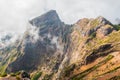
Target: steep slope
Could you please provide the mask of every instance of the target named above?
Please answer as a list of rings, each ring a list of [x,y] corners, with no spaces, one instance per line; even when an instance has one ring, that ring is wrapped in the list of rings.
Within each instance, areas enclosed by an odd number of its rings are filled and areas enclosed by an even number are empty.
[[[5,72],[9,73],[14,72],[14,73],[19,71],[24,70],[28,72],[40,71],[43,72],[43,75],[47,74],[51,74],[57,71],[59,66],[65,55],[69,40],[67,35],[71,30],[71,26],[67,25],[62,22],[61,21],[58,16],[56,12],[57,11],[52,10],[43,15],[33,19],[29,21],[29,23],[26,31],[24,34],[23,38],[17,43],[15,47],[12,47],[12,49],[6,51],[6,53],[4,50],[5,56],[3,60],[2,58],[1,64],[0,71],[1,69],[1,74],[3,74]]]
[[[28,29],[25,33],[24,37],[18,48],[19,48],[20,52],[23,53],[22,57],[19,58],[14,62],[10,64],[7,70],[11,72],[11,71],[14,72],[21,70],[26,70],[28,71],[38,69],[39,63],[40,65],[41,66],[46,65],[46,68],[48,65],[48,69],[56,68],[52,66],[56,66],[57,69],[57,65],[58,63],[58,66],[62,58],[63,54],[63,49],[65,45],[64,44],[62,40],[63,35],[64,37],[63,30],[66,29],[70,29],[65,27],[68,27],[63,23],[60,20],[56,12],[57,11],[52,10],[45,14],[30,21],[30,27],[28,27]],[[57,63],[56,65],[53,61],[58,61]],[[47,63],[48,62],[50,63]],[[19,66],[16,66],[17,65]]]
[[[99,80],[99,76],[103,76],[103,78],[101,79],[100,77],[100,80],[105,80],[110,78],[112,77],[111,75],[107,76],[103,75],[106,74],[108,74],[114,72],[114,71],[119,69],[119,58],[118,58],[120,50],[120,39],[119,34],[120,36],[120,31],[116,31],[116,29],[109,21],[102,17],[99,17],[95,19],[86,19],[86,18],[79,21],[74,25],[73,31],[71,34],[70,43],[71,43],[69,47],[71,47],[70,48],[67,54],[67,60],[64,62],[65,64],[63,65],[65,66],[63,69],[62,74],[61,72],[62,79],[69,80],[92,80],[94,79]],[[65,63],[65,62],[67,62],[67,64]],[[118,77],[118,74],[117,75]]]

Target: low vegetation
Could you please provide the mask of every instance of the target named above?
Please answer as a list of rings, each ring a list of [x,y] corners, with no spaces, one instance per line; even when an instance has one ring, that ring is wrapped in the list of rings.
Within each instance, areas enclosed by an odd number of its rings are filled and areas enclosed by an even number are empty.
[[[46,74],[42,80],[52,80],[53,73],[49,74],[50,75]]]
[[[42,73],[43,72],[39,72],[35,73],[35,74],[32,78],[31,80],[37,80],[41,77]]]
[[[7,72],[6,74],[5,72],[1,74],[0,77],[6,77],[7,76]]]
[[[90,22],[92,23],[90,24],[93,28],[99,25],[99,21],[96,19]]]
[[[120,25],[115,25],[113,26],[116,30],[120,30]]]
[[[107,80],[120,80],[120,76],[115,76],[109,79]]]
[[[80,80],[90,73],[91,72],[95,70],[99,67],[107,62],[113,58],[115,56],[109,55],[108,55],[106,59],[100,62],[96,65],[80,73],[76,75],[71,78],[73,80]]]
[[[119,69],[120,69],[120,66],[117,67],[103,74],[101,75],[103,75],[114,72],[115,71]]]
[[[14,73],[10,73],[10,76],[14,76],[13,77],[17,75]]]
[[[72,71],[74,70],[76,65],[74,64],[73,64],[69,66],[64,69],[63,77],[64,76],[69,76]]]
[[[18,76],[16,76],[16,78],[17,80],[21,80],[22,79]]]

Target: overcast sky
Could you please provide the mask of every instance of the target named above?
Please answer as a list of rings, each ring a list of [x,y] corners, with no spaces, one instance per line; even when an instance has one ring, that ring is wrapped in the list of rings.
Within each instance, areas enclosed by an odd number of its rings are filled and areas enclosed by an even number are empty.
[[[62,21],[64,21],[66,23],[74,23],[78,20],[85,17],[92,18],[99,16],[103,16],[109,20],[113,22],[114,22],[116,18],[120,18],[120,0],[0,0],[0,32],[6,31],[10,31],[14,32],[23,33],[25,31],[27,24],[28,20],[32,18],[36,17],[52,9],[56,10],[58,13]]]

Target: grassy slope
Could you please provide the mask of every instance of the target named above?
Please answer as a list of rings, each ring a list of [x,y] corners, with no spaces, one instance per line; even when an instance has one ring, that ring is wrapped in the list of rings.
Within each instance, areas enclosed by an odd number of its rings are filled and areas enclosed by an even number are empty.
[[[115,52],[116,51],[120,51],[120,39],[119,34],[120,36],[120,31],[115,31],[117,32],[114,32],[109,35],[103,39],[100,39],[94,38],[93,42],[94,40],[96,44],[88,43],[89,45],[86,46],[90,53],[89,54],[95,50],[98,50],[101,45],[108,44],[112,44],[112,46],[111,51]],[[74,80],[79,80],[84,79],[87,75],[92,74],[93,75],[95,74],[90,72],[93,72],[98,68],[101,66],[103,66],[103,64],[99,64],[102,63],[100,62],[101,63],[99,63],[96,65],[92,65],[94,66],[84,71],[79,73],[80,74],[77,74],[70,78]],[[101,75],[95,76],[98,77],[102,75],[103,76],[105,75],[103,74],[108,74],[113,72],[119,69],[120,67],[120,66],[117,66],[112,69],[107,71],[108,72],[103,71],[103,73]],[[110,58],[107,59],[106,57],[106,59],[102,61],[103,62],[105,63],[110,60],[108,59]],[[98,72],[99,74],[99,71]]]

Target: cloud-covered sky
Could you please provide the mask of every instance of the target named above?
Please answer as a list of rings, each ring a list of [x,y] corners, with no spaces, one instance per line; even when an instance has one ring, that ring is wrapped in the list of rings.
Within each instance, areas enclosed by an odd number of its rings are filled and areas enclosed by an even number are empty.
[[[92,18],[94,18],[98,16],[103,16],[114,23],[115,19],[120,17],[120,9],[119,11],[120,5],[120,0],[0,0],[0,32],[6,31],[10,31],[14,32],[23,33],[25,30],[26,29],[28,20],[35,17],[39,16],[45,12],[49,11],[49,10],[53,9],[57,11],[62,21],[64,21],[66,23],[74,23],[78,20],[85,17]]]

